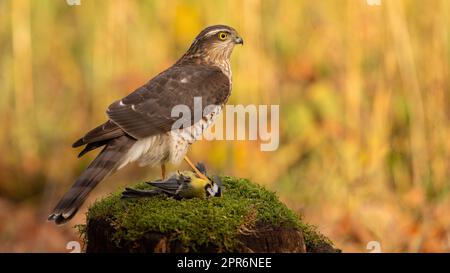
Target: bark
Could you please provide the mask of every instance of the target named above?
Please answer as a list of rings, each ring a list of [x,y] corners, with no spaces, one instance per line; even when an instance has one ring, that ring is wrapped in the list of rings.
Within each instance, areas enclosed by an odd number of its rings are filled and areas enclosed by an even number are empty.
[[[87,226],[87,237],[86,252],[91,253],[109,252],[110,253],[185,253],[189,252],[210,253],[226,252],[226,251],[214,245],[214,241],[207,245],[187,246],[176,240],[170,240],[170,234],[166,234],[154,232],[147,233],[138,240],[131,241],[121,240],[117,243],[110,239],[115,230],[108,222],[102,219],[89,219]],[[264,224],[260,224],[252,230],[238,236],[239,245],[236,251],[244,253],[303,253],[307,251],[302,231],[294,228],[276,227]],[[309,248],[307,252],[340,252],[325,242],[322,242]]]

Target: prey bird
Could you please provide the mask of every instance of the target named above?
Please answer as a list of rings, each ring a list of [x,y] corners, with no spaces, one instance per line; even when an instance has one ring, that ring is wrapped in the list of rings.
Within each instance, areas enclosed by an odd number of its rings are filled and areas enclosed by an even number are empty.
[[[74,216],[89,194],[96,185],[106,177],[130,163],[138,162],[140,166],[161,166],[162,179],[165,179],[165,163],[178,164],[184,159],[200,178],[208,180],[192,163],[186,155],[190,145],[200,138],[203,131],[214,123],[231,93],[232,81],[232,75],[230,63],[230,56],[236,44],[243,44],[243,40],[234,28],[224,25],[214,25],[206,28],[199,33],[185,54],[174,64],[125,97],[111,104],[106,112],[109,119],[104,123],[93,129],[74,143],[73,147],[85,146],[79,156],[97,148],[104,147],[101,151],[65,194],[48,217],[48,221],[53,221],[57,224],[64,224]],[[172,109],[179,105],[187,106],[191,111],[190,126],[174,126],[179,118],[172,116]],[[199,115],[194,115],[195,97],[201,97],[202,105],[209,106]]]
[[[178,200],[182,199],[199,198],[220,197],[222,194],[222,183],[220,178],[216,176],[208,180],[201,178],[194,172],[190,171],[185,171],[181,172],[178,172],[166,180],[159,180],[146,183],[156,188],[157,189],[143,190],[128,188],[122,193],[122,199],[132,199],[152,197],[163,193]],[[207,177],[205,166],[201,163],[197,163],[196,168]]]

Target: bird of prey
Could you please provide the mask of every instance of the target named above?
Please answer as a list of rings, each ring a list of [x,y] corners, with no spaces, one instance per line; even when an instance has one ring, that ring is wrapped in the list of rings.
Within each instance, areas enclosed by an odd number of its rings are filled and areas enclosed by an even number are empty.
[[[191,171],[185,171],[181,172],[178,172],[166,180],[159,180],[146,183],[156,188],[157,189],[143,190],[128,188],[122,193],[122,199],[130,199],[150,197],[163,193],[176,199],[188,199],[196,197],[201,198],[216,197],[220,197],[222,193],[222,183],[220,177],[214,177],[209,180],[202,179],[195,173]],[[206,170],[204,165],[199,162],[196,166],[199,171],[207,177]]]
[[[197,140],[205,129],[212,125],[231,93],[232,77],[230,62],[230,56],[236,44],[243,44],[243,40],[234,28],[224,25],[214,25],[206,28],[199,33],[185,54],[173,65],[153,78],[130,94],[110,105],[106,112],[109,120],[90,131],[86,135],[75,142],[72,146],[77,147],[85,145],[79,156],[97,148],[104,147],[98,155],[78,178],[70,189],[62,198],[47,219],[61,225],[73,217],[94,187],[107,176],[120,169],[131,162],[138,162],[140,166],[161,166],[162,177],[165,178],[165,164],[169,162],[177,165],[184,159],[200,178],[207,179],[192,163],[186,155],[189,146]],[[190,127],[173,127],[179,117],[172,117],[171,112],[174,107],[183,104],[191,109]],[[194,97],[201,97],[203,106],[214,105],[200,115],[194,115]]]

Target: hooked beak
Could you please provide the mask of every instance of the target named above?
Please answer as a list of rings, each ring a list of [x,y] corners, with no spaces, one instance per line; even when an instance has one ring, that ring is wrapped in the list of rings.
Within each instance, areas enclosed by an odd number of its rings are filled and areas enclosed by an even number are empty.
[[[237,36],[236,37],[234,40],[235,45],[236,44],[240,44],[243,45],[244,43],[243,39],[241,37]]]

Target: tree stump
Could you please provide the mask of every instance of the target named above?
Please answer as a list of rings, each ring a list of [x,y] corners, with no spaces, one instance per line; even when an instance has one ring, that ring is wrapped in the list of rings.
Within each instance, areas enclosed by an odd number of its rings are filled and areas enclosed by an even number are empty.
[[[275,194],[247,180],[228,177],[222,177],[223,185],[223,197],[204,200],[196,198],[187,200],[177,200],[163,195],[150,198],[131,200],[122,200],[118,192],[95,203],[90,208],[87,215],[87,223],[83,231],[86,243],[86,252],[148,253],[152,252],[165,253],[180,253],[193,252],[212,253],[223,252],[264,253],[279,252],[283,253],[322,252],[341,252],[334,248],[330,240],[321,234],[313,227],[303,222],[301,218],[280,202]],[[149,188],[146,183],[135,186],[139,189]]]

